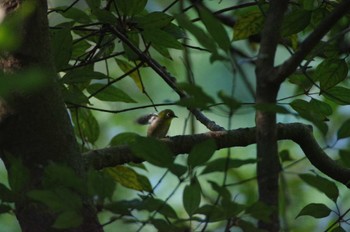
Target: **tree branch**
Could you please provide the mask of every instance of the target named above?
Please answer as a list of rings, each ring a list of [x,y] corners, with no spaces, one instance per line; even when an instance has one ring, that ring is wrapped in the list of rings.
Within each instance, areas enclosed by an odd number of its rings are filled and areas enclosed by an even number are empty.
[[[148,64],[166,83],[178,94],[180,98],[187,98],[189,97],[187,93],[177,87],[176,84],[173,79],[174,79],[167,71],[167,70],[156,61],[149,56],[143,52],[130,41],[129,40],[123,33],[116,28],[111,28],[114,34],[123,42],[134,52],[138,55],[140,59]],[[199,121],[204,125],[210,130],[213,131],[217,131],[224,130],[224,128],[218,125],[213,121],[206,117],[200,110],[192,108],[188,108],[191,112],[196,118]]]
[[[293,73],[303,60],[316,46],[319,42],[329,31],[337,22],[341,18],[347,13],[349,12],[350,8],[350,1],[346,0],[339,4],[337,8],[321,22],[318,26],[300,45],[297,51],[287,60],[280,66],[278,68],[278,73],[274,81],[281,83],[290,75]]]
[[[292,123],[288,124],[277,124],[277,136],[278,140],[291,140],[298,144],[312,164],[327,176],[342,183],[350,188],[350,170],[341,166],[331,159],[327,155],[318,144],[313,135],[311,126],[300,123]],[[227,131],[220,131],[191,135],[177,136],[166,138],[161,140],[169,147],[174,155],[189,153],[195,145],[209,139],[214,139],[217,145],[218,150],[225,148],[236,147],[243,147],[257,143],[256,142],[256,127],[251,128],[245,128]],[[84,154],[84,158],[88,166],[92,166],[96,169],[101,169],[107,167],[111,167],[124,164],[131,162],[139,163],[144,161],[134,156],[130,148],[126,146],[118,146],[90,151]]]

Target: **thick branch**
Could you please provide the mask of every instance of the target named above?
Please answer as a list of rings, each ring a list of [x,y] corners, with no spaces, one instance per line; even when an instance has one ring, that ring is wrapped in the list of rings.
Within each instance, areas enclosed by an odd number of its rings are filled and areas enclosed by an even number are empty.
[[[337,8],[321,22],[318,26],[300,45],[297,51],[286,61],[279,67],[276,81],[280,83],[284,81],[287,77],[293,73],[303,60],[316,46],[323,37],[323,36],[327,34],[332,27],[336,24],[338,20],[344,16],[345,14],[349,12],[350,8],[350,1],[345,0],[340,4],[339,4]]]
[[[291,140],[298,144],[312,164],[322,172],[333,179],[338,181],[350,187],[349,181],[350,179],[350,170],[341,166],[327,156],[327,155],[318,144],[313,135],[311,126],[299,123],[291,123],[289,124],[277,124],[277,136],[278,140]],[[220,149],[234,147],[243,147],[257,143],[256,142],[256,127],[252,128],[248,128],[225,131],[209,132],[201,134],[180,136],[176,136],[164,139],[161,140],[169,146],[174,155],[189,153],[195,145],[209,139],[214,139],[216,142],[218,151]],[[97,169],[101,169],[107,167],[111,167],[131,162],[141,163],[144,161],[136,157],[135,157],[128,146],[116,146],[92,151],[85,153],[84,157],[87,164]]]

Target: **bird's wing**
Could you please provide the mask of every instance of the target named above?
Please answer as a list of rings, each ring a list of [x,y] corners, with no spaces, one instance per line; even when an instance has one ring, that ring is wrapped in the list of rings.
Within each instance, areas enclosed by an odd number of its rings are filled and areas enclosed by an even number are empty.
[[[137,123],[143,125],[151,124],[153,120],[154,121],[158,116],[158,115],[154,113],[146,115],[139,117],[136,121]]]

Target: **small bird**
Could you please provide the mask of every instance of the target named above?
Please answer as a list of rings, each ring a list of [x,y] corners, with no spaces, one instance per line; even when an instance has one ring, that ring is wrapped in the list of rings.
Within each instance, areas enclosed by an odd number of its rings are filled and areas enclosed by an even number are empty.
[[[177,117],[173,111],[169,109],[165,109],[157,114],[151,114],[140,117],[137,121],[140,124],[150,124],[147,131],[147,136],[149,137],[160,138],[165,138],[170,127],[172,119]]]

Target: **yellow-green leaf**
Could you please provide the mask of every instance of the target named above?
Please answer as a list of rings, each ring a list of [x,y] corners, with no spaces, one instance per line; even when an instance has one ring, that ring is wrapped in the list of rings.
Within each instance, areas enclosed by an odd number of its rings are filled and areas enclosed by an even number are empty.
[[[234,30],[234,34],[233,39],[236,40],[240,40],[245,39],[252,35],[259,33],[261,31],[263,23],[264,23],[264,17],[259,9],[254,9],[250,11],[245,13],[238,16],[237,19],[236,23],[233,28]]]
[[[144,176],[139,174],[132,169],[128,167],[122,166],[117,166],[110,168],[106,168],[107,173],[110,174],[115,181],[128,188],[140,191],[145,191],[150,192],[152,191],[152,187],[148,179]]]
[[[141,78],[138,71],[136,69],[135,71],[129,74],[128,76],[132,78],[138,88],[142,91],[144,91],[143,84],[142,86]],[[125,73],[127,73],[135,67],[132,66],[127,62],[123,60],[117,59],[116,60],[116,61],[121,70]]]

